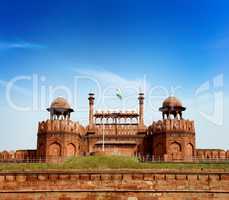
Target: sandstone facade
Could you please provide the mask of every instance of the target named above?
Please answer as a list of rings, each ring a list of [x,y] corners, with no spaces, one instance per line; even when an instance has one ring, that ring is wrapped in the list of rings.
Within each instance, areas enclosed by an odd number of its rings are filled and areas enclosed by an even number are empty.
[[[109,155],[113,154],[117,155],[138,156],[148,159],[168,161],[182,161],[205,160],[213,159],[218,160],[229,159],[229,152],[219,149],[197,149],[195,142],[195,130],[194,121],[183,119],[182,112],[186,109],[178,99],[174,97],[167,98],[159,109],[162,113],[162,120],[156,121],[147,127],[144,123],[144,94],[140,93],[138,99],[139,104],[138,111],[94,111],[94,103],[95,99],[94,94],[90,93],[88,98],[89,102],[89,113],[88,118],[89,124],[85,127],[78,122],[73,122],[70,117],[70,113],[74,111],[66,100],[60,97],[54,100],[47,110],[50,112],[50,119],[38,123],[37,144],[37,149],[33,150],[18,150],[15,152],[10,152],[4,151],[0,153],[0,160],[12,160],[23,161],[27,160],[32,161],[61,161],[66,158],[72,156],[94,155],[103,154]]]

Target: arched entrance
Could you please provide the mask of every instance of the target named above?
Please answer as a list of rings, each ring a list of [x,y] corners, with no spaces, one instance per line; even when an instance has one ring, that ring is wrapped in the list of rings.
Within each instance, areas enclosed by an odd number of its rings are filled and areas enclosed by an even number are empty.
[[[48,151],[48,155],[51,157],[57,157],[61,156],[61,145],[59,143],[55,142],[56,143],[53,143],[49,146]]]
[[[76,155],[76,148],[74,144],[70,143],[67,145],[67,156],[70,157],[68,156],[72,156]]]
[[[171,155],[171,159],[174,160],[180,160],[181,158],[180,159],[181,154],[180,156],[181,150],[181,145],[177,142],[172,143],[169,147],[169,154]]]

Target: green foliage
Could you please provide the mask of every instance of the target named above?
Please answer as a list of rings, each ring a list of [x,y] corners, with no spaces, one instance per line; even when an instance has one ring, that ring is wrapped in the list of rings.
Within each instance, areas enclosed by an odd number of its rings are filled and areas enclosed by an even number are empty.
[[[64,168],[81,169],[109,169],[134,168],[138,168],[140,164],[136,158],[127,157],[123,156],[88,156],[86,157],[80,157],[76,158],[74,157],[67,160],[63,165]]]
[[[143,163],[139,162],[136,158],[123,156],[87,156],[83,157],[72,157],[68,159],[63,163],[56,163],[58,164],[50,163],[0,163],[0,171],[8,171],[17,170],[21,171],[32,170],[41,170],[76,169],[90,170],[113,169],[223,169],[229,172],[229,163],[168,163],[164,162],[158,163],[160,162],[152,163],[153,162]]]

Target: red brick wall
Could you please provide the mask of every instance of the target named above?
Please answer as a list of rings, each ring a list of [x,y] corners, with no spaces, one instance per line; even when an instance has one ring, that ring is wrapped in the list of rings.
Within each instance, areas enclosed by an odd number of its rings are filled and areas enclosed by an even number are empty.
[[[22,150],[10,151],[6,151],[0,152],[0,160],[12,161],[13,160],[24,161],[29,160],[33,161],[31,160],[36,160],[36,150],[34,149],[32,150]]]
[[[123,200],[171,200],[180,199],[184,200],[188,199],[193,200],[206,200],[217,199],[224,200],[229,199],[229,172],[218,171],[201,171],[197,170],[185,171],[157,170],[109,170],[93,172],[79,171],[73,171],[69,171],[36,172],[14,172],[10,173],[0,172],[0,199],[3,200],[73,200],[114,200],[118,199]]]
[[[196,150],[197,152],[197,158],[201,160],[201,159],[212,160],[210,159],[216,160],[220,160],[229,159],[229,152],[224,150],[218,149],[198,149]]]

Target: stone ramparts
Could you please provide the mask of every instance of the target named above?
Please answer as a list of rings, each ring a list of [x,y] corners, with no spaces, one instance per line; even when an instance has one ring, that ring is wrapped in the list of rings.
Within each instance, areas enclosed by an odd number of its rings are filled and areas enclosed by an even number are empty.
[[[178,132],[176,133],[182,132],[191,133],[195,133],[194,122],[195,121],[186,120],[166,119],[164,120],[160,120],[156,122],[152,122],[154,123],[150,126],[149,125],[148,134],[154,134],[158,132],[160,133],[163,132]]]
[[[196,170],[181,171],[177,170],[115,170],[93,171],[72,171],[70,170],[66,171],[28,171],[0,172],[0,200],[28,200],[26,199],[34,200],[98,200],[113,200],[117,199],[124,200],[165,200],[186,199],[205,200],[218,199],[223,200],[229,199],[229,172],[225,172],[224,170],[210,170],[206,171]]]
[[[67,132],[71,133],[84,134],[85,130],[85,129],[81,124],[80,126],[79,122],[74,122],[70,120],[47,120],[45,121],[39,122],[38,129],[38,133],[56,132]]]

